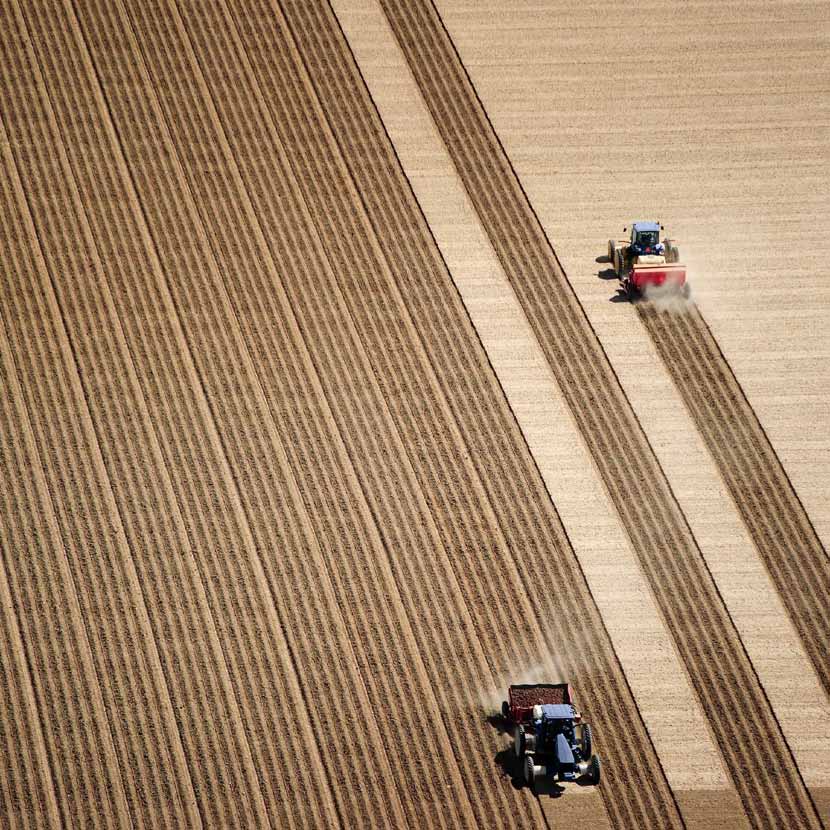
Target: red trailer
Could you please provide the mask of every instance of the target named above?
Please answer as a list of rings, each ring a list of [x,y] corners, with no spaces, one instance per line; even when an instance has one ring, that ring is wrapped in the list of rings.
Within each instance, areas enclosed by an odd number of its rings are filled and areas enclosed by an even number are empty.
[[[559,684],[515,684],[510,686],[508,690],[508,700],[502,703],[502,716],[505,721],[513,724],[528,723],[531,719],[533,707],[537,705],[554,704],[573,704],[570,686],[567,682]],[[576,712],[575,720],[580,720],[581,716]]]

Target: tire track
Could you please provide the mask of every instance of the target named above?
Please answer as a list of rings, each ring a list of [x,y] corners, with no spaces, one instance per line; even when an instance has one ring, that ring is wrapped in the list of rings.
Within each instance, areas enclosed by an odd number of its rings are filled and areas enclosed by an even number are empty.
[[[819,826],[817,814],[732,623],[659,465],[504,153],[432,4],[413,6],[382,0],[382,5],[484,227],[539,340],[627,529],[705,711],[710,714],[712,727],[749,818],[755,826]],[[712,636],[699,638],[701,629]]]
[[[287,4],[288,18],[307,45],[303,52],[336,137],[358,183],[364,183],[361,193],[375,227],[380,229],[384,252],[399,284],[405,287],[406,304],[424,343],[431,343],[430,355],[450,355],[445,364],[434,368],[468,446],[493,504],[498,504],[502,529],[513,550],[521,549],[521,556],[536,561],[527,551],[539,551],[540,566],[529,580],[525,573],[515,592],[523,596],[530,585],[530,596],[539,603],[519,603],[521,611],[535,623],[537,612],[547,627],[562,618],[563,606],[536,585],[566,583],[572,590],[565,601],[569,620],[583,620],[585,607],[593,617],[577,633],[578,648],[584,648],[587,664],[598,667],[596,683],[579,681],[585,708],[598,722],[609,723],[634,722],[639,728],[638,752],[650,744],[567,539],[460,302],[421,217],[410,193],[381,127],[363,114],[371,110],[371,100],[355,98],[354,89],[365,89],[339,32],[333,40],[329,31],[338,29],[333,17],[321,20],[314,4]],[[670,793],[662,778],[663,805],[648,804],[652,784],[632,788],[631,771],[623,772],[621,793],[609,799],[619,823],[638,821],[666,825],[678,818]],[[391,304],[403,305],[393,281],[365,292],[367,296],[392,296]],[[536,495],[529,512],[540,511],[560,535],[545,534],[541,517],[521,513],[529,492]],[[338,180],[335,171],[319,167],[303,174],[306,181]],[[563,551],[570,560],[560,569],[546,566],[551,549]],[[387,375],[415,377],[414,386],[429,384],[409,368],[386,369]],[[548,641],[551,651],[574,634],[561,627]],[[371,307],[370,318],[382,320],[396,315],[380,306]],[[356,238],[360,234],[341,228],[329,238]],[[619,729],[606,729],[613,750],[626,742],[614,738]],[[297,123],[295,113],[277,113],[281,123]],[[603,707],[592,700],[601,701],[611,687],[613,702]],[[620,760],[633,756],[634,738],[628,750],[615,753]],[[499,633],[510,639],[515,624],[511,621]],[[305,147],[314,130],[292,142]],[[317,203],[326,205],[338,197],[331,191]],[[368,341],[373,355],[380,351],[378,339]],[[526,460],[525,468],[513,469],[514,457]],[[507,484],[519,479],[521,496]],[[493,440],[503,430],[513,441]],[[338,182],[336,190],[348,191],[348,184]],[[488,605],[501,600],[485,594]],[[509,586],[516,577],[501,576]],[[372,329],[364,313],[363,326]],[[540,571],[548,581],[538,582]],[[425,436],[436,430],[420,429]],[[360,308],[351,310],[357,319]]]
[[[439,709],[423,668],[416,671],[417,683],[397,675],[414,671],[400,662],[422,665],[408,633],[395,633],[402,611],[393,607],[379,617],[376,610],[390,607],[386,594],[398,594],[387,563],[373,564],[372,557],[386,557],[364,501],[338,483],[341,474],[322,477],[319,470],[346,466],[345,480],[355,479],[344,451],[332,453],[331,415],[320,392],[304,377],[317,371],[308,359],[295,359],[305,351],[288,298],[272,305],[273,281],[279,286],[278,273],[287,268],[286,285],[300,278],[308,283],[303,304],[310,309],[307,324],[315,330],[315,341],[329,343],[330,353],[347,364],[327,371],[330,390],[349,382],[353,398],[338,397],[337,415],[347,408],[355,436],[376,432],[359,378],[353,379],[348,360],[355,347],[344,346],[336,330],[343,313],[319,312],[317,281],[325,270],[319,251],[302,238],[313,235],[298,194],[286,185],[287,170],[279,177],[267,165],[263,176],[259,138],[247,138],[247,124],[260,120],[235,113],[248,97],[239,93],[233,67],[214,55],[234,54],[233,43],[215,47],[212,40],[229,28],[227,23],[213,23],[201,4],[197,14],[188,16],[188,25],[208,77],[221,87],[215,104],[237,123],[228,132],[249,186],[281,194],[266,201],[269,211],[281,214],[274,234],[280,241],[270,248],[281,268],[269,267],[270,275],[260,273],[272,254],[248,205],[234,160],[204,92],[184,83],[161,98],[179,147],[187,147],[182,156],[222,272],[234,271],[235,279],[226,281],[246,337],[251,339],[263,387],[289,433],[285,441],[301,483],[320,541],[327,553],[350,624],[354,625],[354,641],[370,653],[362,656],[375,710],[396,701],[389,715],[391,726],[384,723],[385,746],[395,746],[408,778],[402,797],[412,824],[423,822],[425,809],[436,825],[474,822],[452,755],[441,759],[414,737],[423,731],[423,712]],[[178,35],[164,27],[178,16],[152,5],[135,14],[144,45],[176,43]],[[447,628],[447,620],[432,611],[427,582],[416,587],[435,624],[432,632]],[[187,77],[192,69],[166,64],[158,77]],[[363,454],[382,475],[387,461],[370,450]],[[384,482],[377,486],[387,500],[398,498],[396,488]],[[392,625],[388,644],[378,643],[377,628]],[[380,575],[382,584],[376,589],[366,579],[366,571]],[[234,246],[257,253],[249,258],[234,255]],[[459,702],[456,698],[451,723],[456,734]],[[163,51],[179,55],[188,51],[177,46]],[[392,784],[401,777],[391,769],[387,776]],[[347,570],[342,562],[344,551],[352,562]],[[450,739],[439,720],[440,731],[447,745]],[[221,212],[231,206],[236,214],[241,204],[242,215]]]
[[[0,439],[0,468],[3,472],[0,496],[4,519],[0,526],[0,546],[3,552],[0,575],[0,746],[3,750],[4,767],[0,780],[0,815],[14,827],[61,827],[57,782],[47,751],[48,713],[49,694],[40,687],[38,675],[32,670],[45,665],[42,655],[38,661],[38,645],[42,635],[30,621],[32,608],[41,605],[44,588],[50,582],[42,570],[29,567],[29,574],[37,573],[36,582],[29,577],[23,589],[17,577],[26,571],[15,564],[46,558],[37,542],[49,536],[54,527],[39,527],[47,514],[43,474],[31,476],[30,471],[41,472],[10,346],[3,321],[0,316]],[[39,488],[40,505],[34,504],[32,488]],[[53,550],[65,554],[57,538]],[[34,537],[26,535],[35,528],[41,531]],[[29,515],[29,523],[15,518]],[[7,244],[0,244],[0,251],[7,252]],[[5,144],[5,135],[0,133],[0,143]]]
[[[792,620],[825,691],[830,695],[830,663],[827,659],[826,634],[830,629],[830,561],[770,442],[700,312],[692,306],[684,313],[666,314],[647,304],[638,304],[637,310],[706,444]]]
[[[224,295],[224,289],[190,192],[202,192],[203,167],[186,183],[176,165],[172,142],[165,130],[149,139],[144,133],[170,117],[156,105],[150,77],[136,71],[126,84],[110,73],[124,66],[117,37],[110,40],[92,32],[93,51],[102,71],[105,92],[119,125],[138,125],[120,134],[145,205],[153,202],[156,180],[175,182],[173,197],[162,202],[148,220],[164,263],[175,278],[168,280],[173,302],[182,320],[240,492],[247,525],[241,531],[262,558],[265,576],[294,650],[303,690],[315,726],[314,732],[300,738],[286,756],[296,755],[301,764],[319,765],[316,735],[323,743],[323,765],[330,767],[330,785],[343,821],[364,826],[401,825],[399,800],[376,723],[363,717],[372,710],[357,674],[351,645],[297,489],[241,339],[234,312]],[[179,91],[192,85],[184,65],[187,49],[173,35],[168,12],[157,22],[155,8],[141,7],[107,25],[109,32],[136,29],[139,40],[128,48],[144,56],[149,71],[167,79],[169,64],[187,73],[171,86],[160,84],[164,100],[174,95],[176,115],[188,138],[176,148],[187,159],[187,143],[200,144],[204,135],[199,128],[205,101],[189,104]],[[270,731],[293,737],[296,707],[281,705],[277,699],[270,705],[277,728],[256,731],[258,743],[266,740]],[[237,198],[220,203],[222,228],[229,227],[232,248],[238,244],[233,235],[241,220],[235,214]],[[293,771],[277,756],[270,759],[269,776],[286,779]],[[169,229],[197,228],[195,243]],[[97,8],[91,30],[108,14],[105,6]],[[332,824],[332,818],[311,817],[309,824]],[[326,798],[328,792],[308,793],[309,801]],[[189,259],[185,268],[178,263],[182,253]],[[338,786],[343,777],[350,782],[347,788]],[[209,280],[206,284],[203,264],[207,263]],[[234,249],[240,265],[246,260]]]

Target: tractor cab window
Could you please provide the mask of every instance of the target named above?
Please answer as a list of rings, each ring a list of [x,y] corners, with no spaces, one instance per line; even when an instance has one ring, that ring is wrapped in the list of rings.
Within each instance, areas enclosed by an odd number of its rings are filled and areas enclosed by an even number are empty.
[[[639,231],[635,243],[642,248],[649,248],[657,246],[659,236],[657,231]]]

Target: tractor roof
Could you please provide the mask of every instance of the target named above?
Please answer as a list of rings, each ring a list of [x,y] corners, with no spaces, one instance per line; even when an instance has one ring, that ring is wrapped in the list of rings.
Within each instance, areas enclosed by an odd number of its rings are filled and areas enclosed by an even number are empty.
[[[572,706],[568,704],[546,704],[541,706],[543,718],[552,719],[573,719],[574,713]]]
[[[641,221],[633,223],[633,228],[635,232],[640,232],[659,231],[660,227],[659,223],[655,222],[645,221]]]

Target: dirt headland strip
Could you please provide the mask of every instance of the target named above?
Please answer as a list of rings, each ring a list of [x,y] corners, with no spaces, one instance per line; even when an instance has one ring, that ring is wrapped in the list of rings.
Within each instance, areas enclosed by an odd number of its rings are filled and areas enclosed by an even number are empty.
[[[807,653],[826,692],[830,695],[830,663],[827,652],[827,633],[830,629],[830,561],[770,442],[700,312],[694,306],[671,313],[662,313],[649,303],[640,303],[637,307],[639,314],[709,449],[756,547],[803,642]]]
[[[382,4],[438,128],[505,271],[523,307],[617,507],[713,729],[747,813],[754,826],[819,826],[817,814],[735,629],[663,473],[490,124],[434,6],[429,3],[408,3],[383,0]]]
[[[294,163],[339,275],[345,296],[386,393],[413,464],[437,516],[456,515],[456,537],[445,537],[459,573],[482,573],[480,587],[460,578],[471,609],[485,604],[490,610],[480,622],[498,672],[508,679],[529,658],[526,629],[543,640],[549,653],[562,658],[559,669],[579,676],[580,701],[607,734],[613,760],[608,768],[613,812],[632,821],[667,825],[677,819],[668,787],[660,791],[626,764],[637,738],[611,725],[622,721],[642,725],[575,558],[503,396],[402,173],[337,23],[324,4],[284,3],[283,8],[306,67],[269,69],[270,55],[259,50],[252,59],[262,76],[307,70],[321,103],[320,111],[300,116],[276,107],[275,119],[288,133],[284,143],[293,148],[321,147],[309,162],[294,150]],[[352,218],[346,208],[331,210],[352,188],[362,209]],[[472,464],[456,456],[446,437],[454,435]],[[344,161],[331,162],[325,139]],[[651,748],[644,729],[638,745]],[[437,403],[424,412],[425,395]],[[383,345],[398,342],[402,347],[386,351]],[[272,45],[278,34],[265,39]]]

